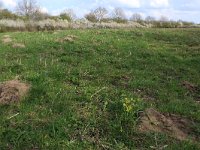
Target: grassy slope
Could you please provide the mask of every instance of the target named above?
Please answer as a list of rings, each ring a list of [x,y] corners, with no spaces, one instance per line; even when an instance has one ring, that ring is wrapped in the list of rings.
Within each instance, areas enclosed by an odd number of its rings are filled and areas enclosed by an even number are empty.
[[[29,149],[33,148],[48,149],[100,149],[104,148],[117,149],[132,149],[136,148],[147,149],[151,146],[155,146],[156,142],[161,146],[168,145],[167,149],[198,149],[198,145],[190,142],[180,142],[160,134],[145,134],[138,133],[135,129],[135,125],[138,117],[137,112],[148,107],[154,107],[162,112],[167,112],[182,115],[200,122],[200,105],[195,102],[195,98],[198,94],[187,94],[188,91],[180,85],[185,80],[200,86],[200,29],[144,29],[136,30],[77,30],[61,31],[56,34],[48,33],[8,33],[15,41],[26,43],[26,49],[14,49],[9,45],[0,44],[0,81],[4,81],[12,79],[19,75],[21,79],[32,84],[32,88],[27,98],[19,104],[8,106],[0,106],[0,149],[12,148],[17,149]],[[58,37],[62,37],[69,34],[79,36],[72,44],[68,42],[61,44],[55,41]],[[124,108],[125,98],[131,101],[134,105],[132,110],[128,113]],[[200,127],[196,125],[194,134],[200,135]],[[19,115],[11,119],[7,118],[19,112]],[[140,99],[140,103],[134,101]],[[5,34],[1,33],[0,38]]]

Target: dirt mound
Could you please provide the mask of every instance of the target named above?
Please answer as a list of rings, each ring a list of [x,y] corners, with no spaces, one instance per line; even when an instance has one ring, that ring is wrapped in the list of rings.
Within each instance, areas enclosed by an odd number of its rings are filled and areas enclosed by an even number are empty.
[[[56,41],[61,43],[68,42],[74,42],[77,38],[77,36],[73,35],[69,35],[67,36],[56,40]]]
[[[192,136],[191,137],[192,130],[191,125],[194,124],[191,120],[175,115],[166,114],[162,114],[159,112],[153,109],[147,109],[141,116],[139,127],[139,130],[142,132],[148,132],[150,131],[164,133],[179,140],[185,140],[190,139],[195,140],[196,138]]]
[[[26,46],[24,44],[20,43],[15,43],[11,46],[14,48],[25,48]]]
[[[0,104],[8,104],[20,101],[21,98],[26,95],[30,88],[31,87],[27,84],[23,83],[18,80],[10,80],[12,81],[8,81],[0,84]]]
[[[4,35],[2,39],[2,43],[5,44],[12,44],[12,47],[15,48],[25,48],[26,46],[22,43],[14,43],[12,39],[9,35]]]
[[[12,41],[13,40],[9,37],[5,37],[7,38],[3,38],[2,41],[4,44],[11,43]]]
[[[4,35],[2,38],[2,42],[3,44],[7,44],[12,42],[12,40],[10,36],[11,35]]]

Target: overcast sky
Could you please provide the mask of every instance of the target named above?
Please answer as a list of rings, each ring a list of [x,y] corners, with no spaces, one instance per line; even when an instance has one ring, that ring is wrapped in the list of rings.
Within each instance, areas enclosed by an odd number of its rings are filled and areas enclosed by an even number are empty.
[[[128,17],[132,15],[131,14],[136,12],[139,13],[145,17],[149,15],[158,18],[162,15],[174,20],[183,19],[181,20],[192,21],[198,23],[200,23],[200,0],[37,0],[38,4],[41,6],[42,10],[54,15],[58,14],[62,11],[67,8],[73,8],[76,13],[81,18],[84,14],[97,7],[100,6],[106,7],[109,11],[116,7],[120,7],[124,9]],[[16,5],[19,0],[0,0],[0,2],[3,2],[5,8],[7,8],[13,11]]]

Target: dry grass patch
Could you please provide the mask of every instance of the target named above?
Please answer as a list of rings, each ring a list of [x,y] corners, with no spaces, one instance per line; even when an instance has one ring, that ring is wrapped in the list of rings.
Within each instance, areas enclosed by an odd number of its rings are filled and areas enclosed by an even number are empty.
[[[10,38],[10,35],[4,35],[3,38]]]
[[[14,41],[13,40],[10,36],[11,35],[4,35],[2,38],[2,43],[5,44],[10,44]]]
[[[12,41],[11,37],[9,36],[11,35],[4,35],[2,39],[2,42],[5,44],[13,42]]]
[[[194,122],[186,118],[172,114],[163,114],[153,109],[147,109],[141,116],[139,127],[139,130],[142,132],[148,132],[152,131],[155,132],[164,133],[179,140],[186,140],[191,139],[195,141],[197,138],[191,134],[194,132],[191,126],[195,123]]]
[[[11,46],[14,48],[25,48],[26,46],[22,43],[15,43]]]
[[[74,42],[77,38],[77,36],[73,35],[69,35],[67,36],[66,36],[62,38],[56,40],[56,42],[64,43],[65,42]]]
[[[12,39],[9,37],[4,38],[2,40],[3,44],[7,44],[12,42]]]
[[[17,102],[19,102],[23,96],[24,97],[27,94],[30,88],[30,85],[29,85],[18,80],[10,80],[12,81],[8,81],[0,84],[0,104],[9,104]]]
[[[21,43],[14,43],[12,37],[11,39],[10,35],[4,35],[2,39],[2,43],[5,44],[12,44],[12,47],[15,48],[25,48],[26,47],[25,44]]]

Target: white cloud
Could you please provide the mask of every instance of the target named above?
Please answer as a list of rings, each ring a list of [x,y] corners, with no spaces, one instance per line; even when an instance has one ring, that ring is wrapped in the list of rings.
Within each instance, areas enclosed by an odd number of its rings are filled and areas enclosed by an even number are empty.
[[[4,6],[9,7],[15,7],[17,3],[16,0],[0,0],[3,4]]]
[[[47,8],[45,7],[40,7],[40,11],[43,13],[48,13],[49,12]]]
[[[89,5],[98,6],[105,6],[107,7],[109,6],[116,7],[114,6],[119,7],[125,7],[123,6],[133,8],[139,8],[141,5],[141,0],[94,0],[92,4]]]
[[[153,7],[157,8],[164,7],[168,7],[169,5],[169,0],[151,0],[150,2],[150,6]]]
[[[116,3],[120,3],[127,6],[135,8],[139,8],[141,5],[140,0],[116,0]]]

